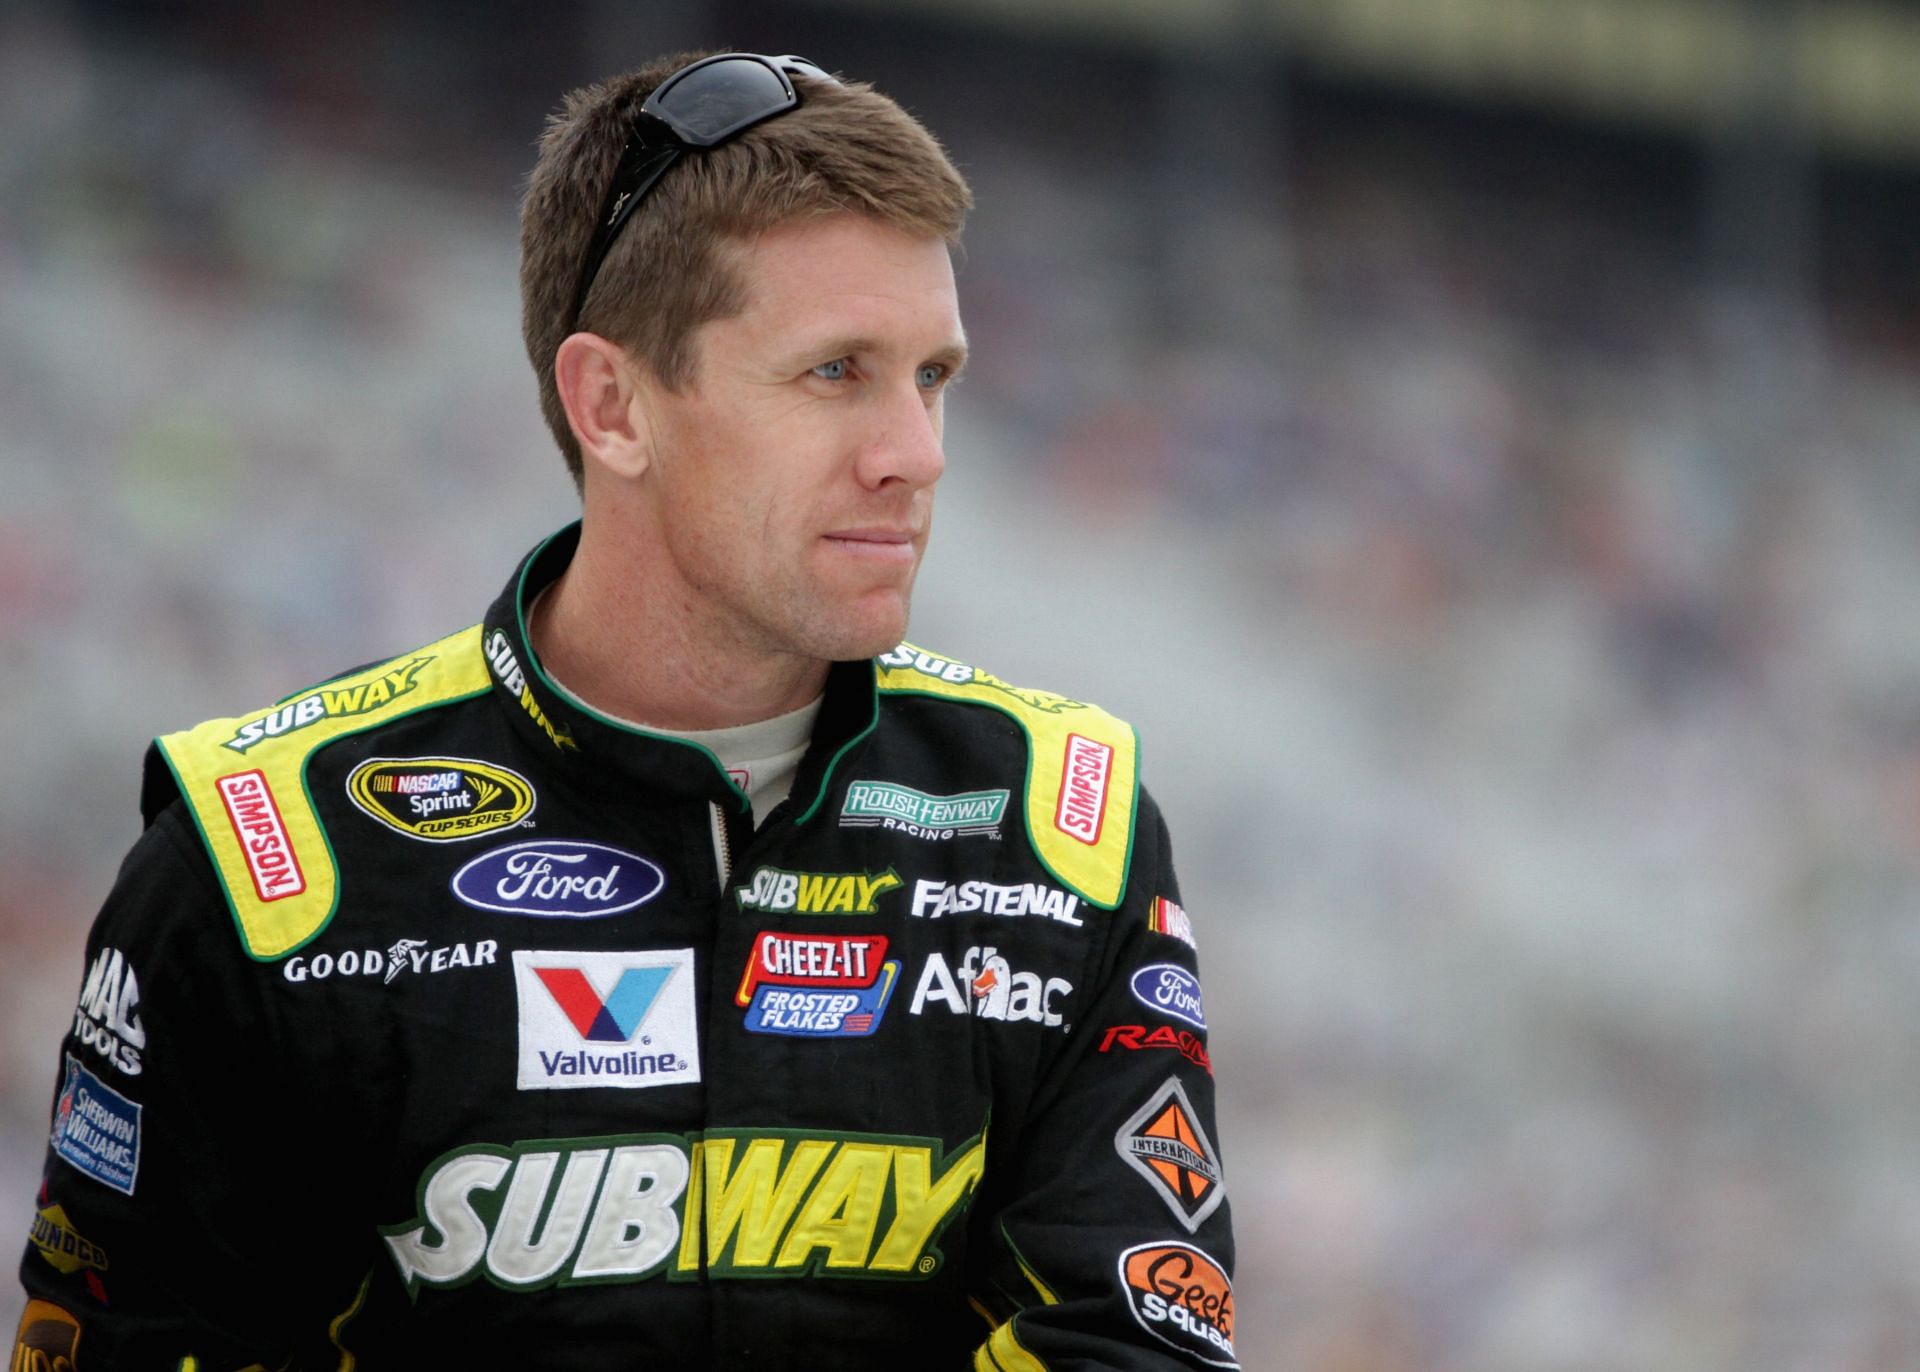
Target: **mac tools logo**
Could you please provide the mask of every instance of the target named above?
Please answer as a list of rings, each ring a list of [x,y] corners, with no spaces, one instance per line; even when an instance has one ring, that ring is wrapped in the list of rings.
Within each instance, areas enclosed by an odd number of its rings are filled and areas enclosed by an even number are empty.
[[[518,1007],[519,1058],[516,1084],[520,1089],[635,1088],[694,1083],[701,1080],[691,948],[630,952],[585,952],[516,950],[513,955]]]
[[[665,872],[657,864],[631,853],[598,844],[564,841],[527,841],[492,850],[462,866],[451,881],[455,897],[478,910],[543,918],[599,918],[631,910],[655,898],[666,886]]]
[[[141,1055],[148,1041],[139,1015],[140,995],[134,968],[118,949],[102,948],[91,965],[75,1013],[73,1034],[127,1076],[138,1076],[142,1070]]]

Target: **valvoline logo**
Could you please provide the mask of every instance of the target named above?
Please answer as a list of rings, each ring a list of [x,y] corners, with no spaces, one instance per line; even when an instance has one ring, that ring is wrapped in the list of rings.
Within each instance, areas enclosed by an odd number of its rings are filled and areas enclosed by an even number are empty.
[[[604,845],[568,840],[535,840],[494,849],[465,864],[451,880],[455,896],[473,908],[500,913],[545,918],[591,919],[613,915],[637,908],[657,896],[667,884],[664,869],[646,858]]]

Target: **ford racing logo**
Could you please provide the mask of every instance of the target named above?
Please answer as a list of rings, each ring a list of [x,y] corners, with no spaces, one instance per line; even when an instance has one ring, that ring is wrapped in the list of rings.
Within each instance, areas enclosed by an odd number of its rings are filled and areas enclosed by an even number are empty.
[[[1146,966],[1135,973],[1130,981],[1134,997],[1150,1009],[1188,1023],[1201,1030],[1206,1030],[1200,983],[1196,977],[1178,965],[1162,963]]]
[[[452,879],[451,888],[458,899],[476,909],[530,917],[585,919],[605,917],[634,909],[657,896],[667,883],[663,869],[650,860],[610,847],[584,841],[526,841],[492,850],[464,865]]]

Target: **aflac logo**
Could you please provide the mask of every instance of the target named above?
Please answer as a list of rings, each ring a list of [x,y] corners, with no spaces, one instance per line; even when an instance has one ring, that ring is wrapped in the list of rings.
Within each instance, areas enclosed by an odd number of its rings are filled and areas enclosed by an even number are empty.
[[[1135,998],[1150,1009],[1188,1023],[1201,1030],[1206,1030],[1200,984],[1197,978],[1183,968],[1173,964],[1152,964],[1137,971],[1131,979],[1131,989]]]
[[[658,896],[667,882],[663,869],[649,860],[621,850],[593,843],[561,840],[523,842],[492,850],[464,865],[452,878],[452,891],[463,902],[475,908],[500,913],[545,918],[595,919],[631,910]]]

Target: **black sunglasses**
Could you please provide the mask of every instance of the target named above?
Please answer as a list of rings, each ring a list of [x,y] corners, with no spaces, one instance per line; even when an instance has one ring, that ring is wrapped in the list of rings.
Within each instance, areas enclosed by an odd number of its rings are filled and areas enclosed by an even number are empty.
[[[796,108],[800,102],[789,72],[830,83],[836,79],[808,59],[792,55],[773,57],[749,53],[724,53],[701,59],[672,74],[647,97],[624,146],[584,261],[568,332],[576,328],[588,295],[607,254],[635,209],[666,172],[688,151],[719,146],[751,127]]]

